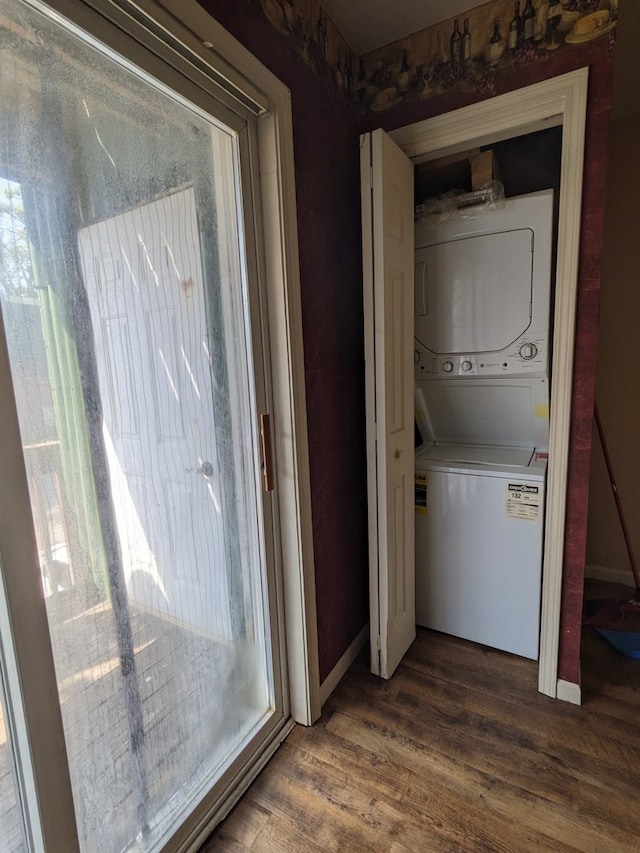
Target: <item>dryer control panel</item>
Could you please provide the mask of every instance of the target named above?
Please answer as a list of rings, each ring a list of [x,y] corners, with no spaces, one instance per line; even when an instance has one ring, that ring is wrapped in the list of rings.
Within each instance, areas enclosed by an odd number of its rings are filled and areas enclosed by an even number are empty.
[[[500,352],[442,354],[431,352],[414,338],[414,362],[415,378],[448,378],[482,376],[493,377],[502,375],[512,377],[546,377],[548,370],[548,337],[546,333],[530,332]]]

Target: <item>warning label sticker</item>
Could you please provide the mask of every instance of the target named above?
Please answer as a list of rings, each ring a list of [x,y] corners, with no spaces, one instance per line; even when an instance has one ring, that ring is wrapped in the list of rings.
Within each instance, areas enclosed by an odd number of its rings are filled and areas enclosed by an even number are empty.
[[[426,515],[428,511],[427,502],[427,493],[428,489],[427,484],[427,474],[415,474],[415,512]]]
[[[507,517],[525,520],[532,520],[537,521],[541,519],[542,515],[542,503],[543,497],[542,490],[542,486],[508,482],[506,496],[506,513]]]

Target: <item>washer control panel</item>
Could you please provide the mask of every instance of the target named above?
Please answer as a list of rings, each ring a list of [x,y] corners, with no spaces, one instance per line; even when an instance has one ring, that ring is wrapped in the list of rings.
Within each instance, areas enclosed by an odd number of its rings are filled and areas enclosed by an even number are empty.
[[[547,334],[532,334],[520,338],[512,345],[501,352],[493,353],[441,354],[432,353],[418,341],[414,340],[414,359],[415,377],[436,379],[440,377],[489,376],[505,375],[512,376],[546,376],[548,368]]]

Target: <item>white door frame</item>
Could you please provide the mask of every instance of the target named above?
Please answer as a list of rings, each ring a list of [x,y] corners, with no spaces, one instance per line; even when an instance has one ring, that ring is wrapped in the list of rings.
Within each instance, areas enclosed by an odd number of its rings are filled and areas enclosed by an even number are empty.
[[[570,428],[581,213],[581,207],[588,76],[587,67],[533,85],[392,131],[389,135],[416,164],[561,124],[563,130],[562,143],[551,396],[550,439],[546,510],[538,689],[541,693],[580,704],[580,687],[557,679]]]

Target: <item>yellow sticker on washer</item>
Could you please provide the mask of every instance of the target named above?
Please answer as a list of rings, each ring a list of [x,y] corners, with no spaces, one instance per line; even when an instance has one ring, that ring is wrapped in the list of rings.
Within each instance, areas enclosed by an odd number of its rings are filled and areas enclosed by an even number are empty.
[[[534,413],[536,418],[549,419],[549,404],[537,404],[534,409]]]
[[[428,474],[415,474],[415,512],[426,515],[428,511],[427,500],[427,482]]]
[[[542,513],[543,490],[541,485],[507,482],[506,503],[506,514],[508,518],[537,521],[541,519]]]

